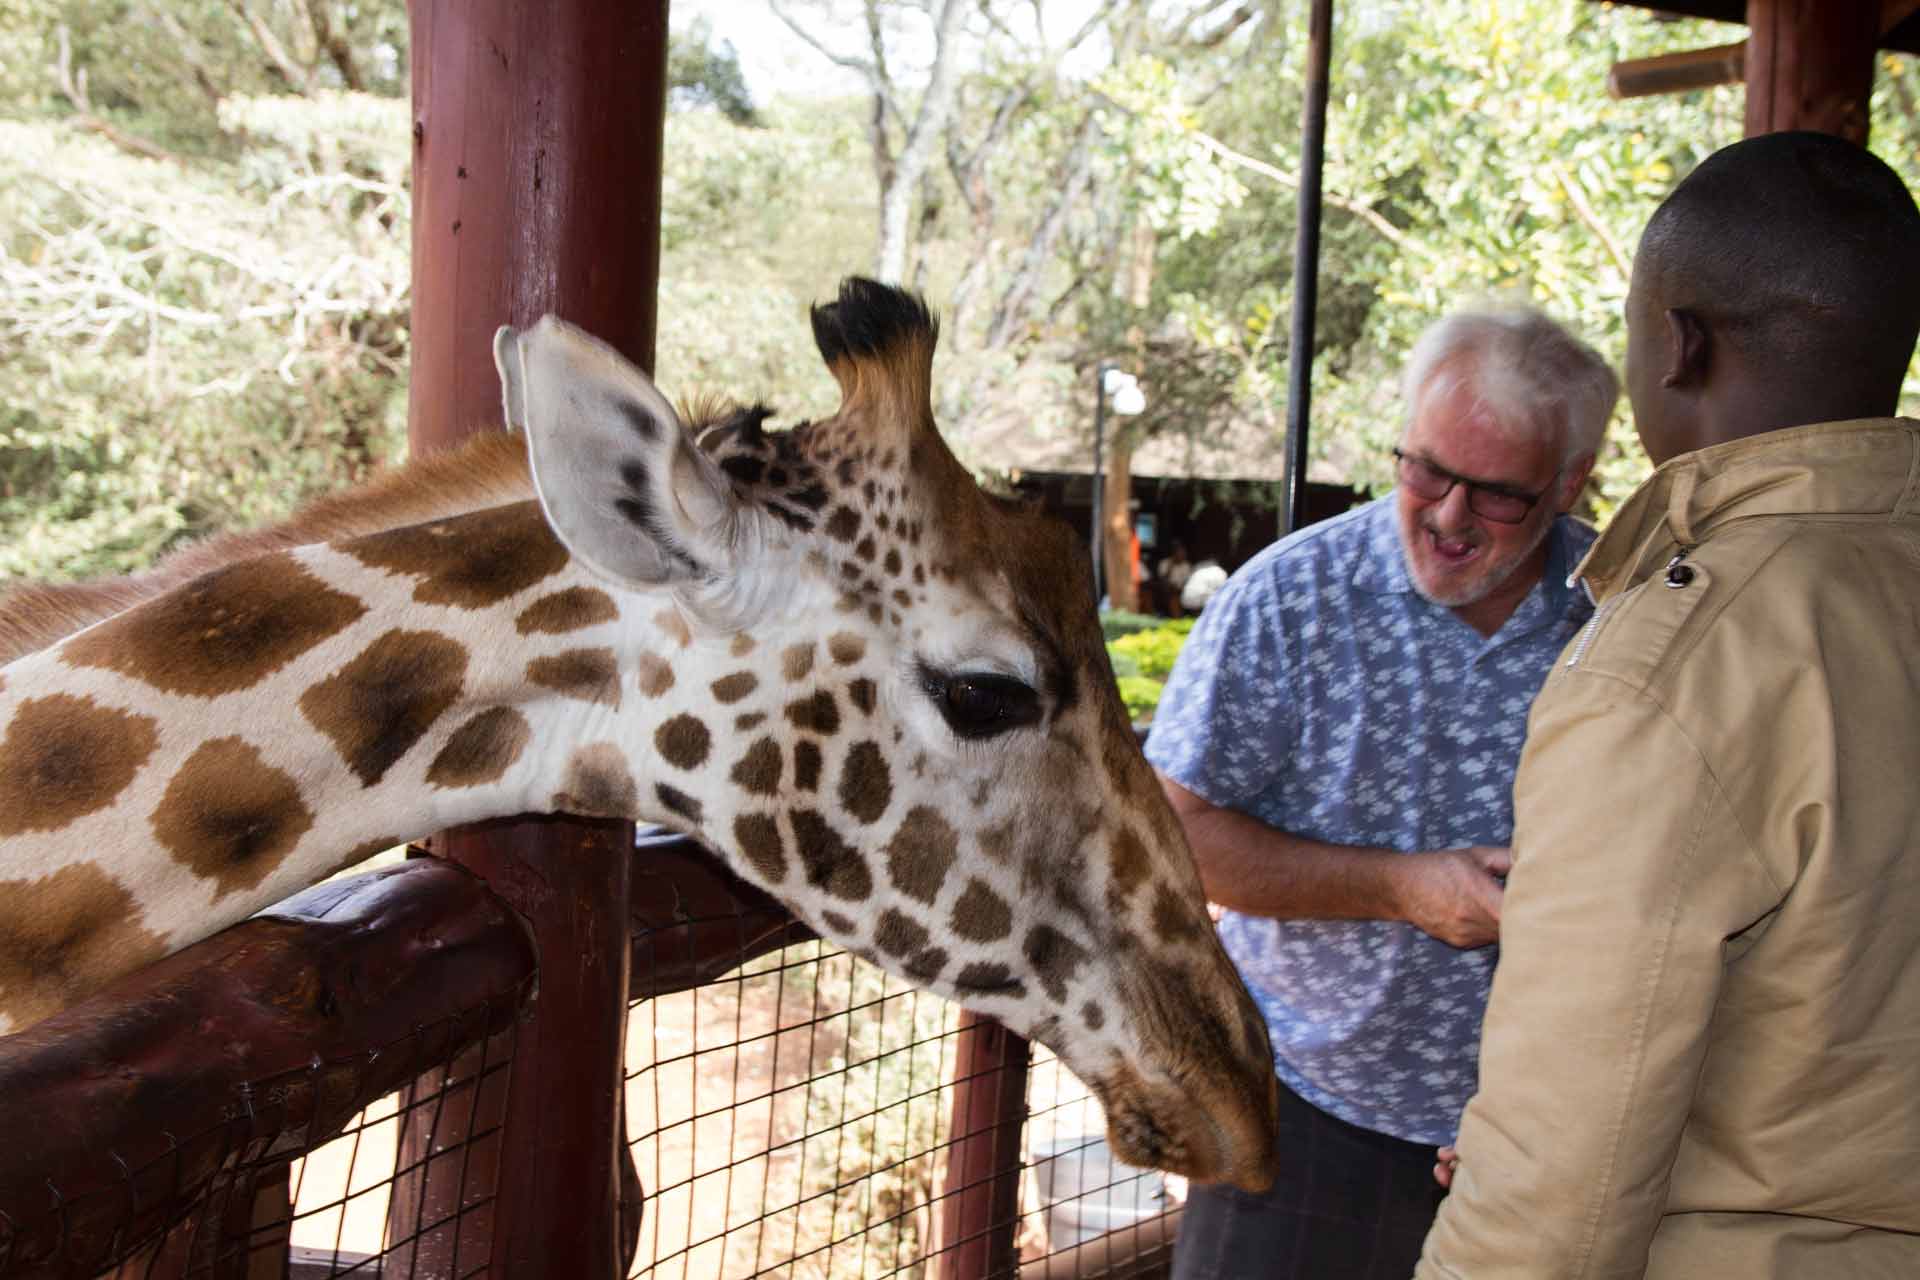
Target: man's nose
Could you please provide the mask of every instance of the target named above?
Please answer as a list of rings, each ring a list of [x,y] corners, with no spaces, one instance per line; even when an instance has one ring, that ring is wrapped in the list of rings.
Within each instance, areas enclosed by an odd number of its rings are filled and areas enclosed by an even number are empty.
[[[1435,504],[1436,515],[1440,523],[1446,527],[1457,529],[1477,522],[1477,518],[1471,510],[1469,503],[1470,491],[1465,482],[1456,482],[1446,495]]]

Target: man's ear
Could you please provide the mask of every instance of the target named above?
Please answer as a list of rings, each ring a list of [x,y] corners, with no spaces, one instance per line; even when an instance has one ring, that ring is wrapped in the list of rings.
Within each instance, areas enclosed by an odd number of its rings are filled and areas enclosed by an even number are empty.
[[[1664,313],[1666,341],[1665,346],[1665,365],[1660,382],[1661,386],[1669,388],[1699,387],[1705,380],[1711,360],[1711,339],[1705,324],[1695,312],[1684,308],[1668,308]]]
[[[1556,495],[1558,510],[1563,513],[1571,509],[1578,500],[1596,462],[1596,453],[1586,452],[1576,457],[1563,470]]]

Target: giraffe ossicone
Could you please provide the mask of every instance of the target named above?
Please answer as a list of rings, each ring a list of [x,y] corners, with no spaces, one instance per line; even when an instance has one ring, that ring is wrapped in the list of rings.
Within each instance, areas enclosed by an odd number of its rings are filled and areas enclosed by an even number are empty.
[[[507,417],[526,442],[496,435],[429,459],[268,532],[217,541],[114,587],[30,588],[0,604],[0,897],[0,1032],[30,1024],[137,966],[233,923],[380,847],[453,825],[532,811],[627,817],[688,831],[830,938],[909,980],[991,1015],[1049,1046],[1101,1097],[1122,1159],[1261,1188],[1275,1171],[1275,1083],[1264,1026],[1215,938],[1181,829],[1136,744],[1104,653],[1084,551],[1062,523],[980,489],[939,438],[929,405],[935,323],[918,297],[856,278],[812,314],[816,341],[844,396],[835,416],[775,433],[759,408],[688,426],[642,373],[595,339],[552,318],[495,340]]]

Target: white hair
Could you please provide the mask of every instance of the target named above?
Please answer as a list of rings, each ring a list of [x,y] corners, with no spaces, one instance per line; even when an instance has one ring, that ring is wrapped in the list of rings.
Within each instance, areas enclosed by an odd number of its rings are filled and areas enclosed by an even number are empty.
[[[1402,390],[1412,418],[1437,380],[1447,375],[1469,383],[1494,418],[1510,431],[1558,442],[1564,462],[1597,451],[1620,390],[1619,378],[1599,353],[1542,313],[1528,306],[1458,311],[1429,326],[1412,349],[1402,372]]]

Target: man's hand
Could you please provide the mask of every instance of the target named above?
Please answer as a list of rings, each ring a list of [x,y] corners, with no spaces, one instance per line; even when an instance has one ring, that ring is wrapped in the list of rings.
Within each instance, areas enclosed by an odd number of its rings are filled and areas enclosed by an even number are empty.
[[[1444,1189],[1450,1189],[1459,1161],[1457,1149],[1451,1146],[1444,1146],[1437,1149],[1434,1176],[1438,1185]]]
[[[1402,918],[1437,939],[1462,950],[1484,946],[1497,941],[1504,877],[1511,868],[1510,850],[1504,847],[1475,846],[1403,856],[1400,867]]]

